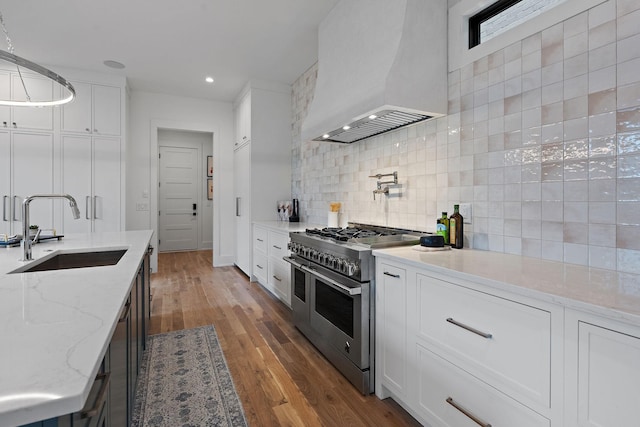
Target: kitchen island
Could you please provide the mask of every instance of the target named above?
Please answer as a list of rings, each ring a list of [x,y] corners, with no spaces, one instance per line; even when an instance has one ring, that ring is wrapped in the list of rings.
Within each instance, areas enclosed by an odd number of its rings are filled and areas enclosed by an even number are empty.
[[[37,264],[38,259],[60,252],[101,251],[127,249],[116,265],[20,273],[10,273],[28,264],[20,260],[22,252],[20,247],[0,250],[0,332],[3,349],[0,353],[0,426],[20,425],[76,412],[83,408],[93,384],[138,274],[152,235],[152,230],[69,235],[60,240],[40,243],[33,247],[33,258]]]
[[[466,249],[435,252],[421,252],[406,247],[373,251],[376,259],[376,394],[381,398],[392,397],[423,423],[430,426],[465,425],[471,420],[479,425],[558,426],[608,426],[637,425],[636,409],[640,392],[640,275],[499,253]]]

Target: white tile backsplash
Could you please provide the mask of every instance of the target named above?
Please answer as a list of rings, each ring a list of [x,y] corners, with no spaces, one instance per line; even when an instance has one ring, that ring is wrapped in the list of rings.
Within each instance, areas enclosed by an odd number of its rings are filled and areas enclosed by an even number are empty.
[[[499,251],[640,274],[640,170],[640,2],[629,0],[611,0],[449,73],[448,80],[449,116],[350,144],[338,144],[300,141],[300,128],[314,93],[317,66],[307,71],[293,84],[292,197],[300,198],[302,219],[323,224],[330,201],[342,201],[343,214],[353,221],[433,231],[441,211],[451,212],[455,202],[473,203],[473,224],[465,224],[465,243],[477,249]],[[377,196],[373,201],[374,179],[368,175],[398,171],[400,187],[391,191],[398,197]]]

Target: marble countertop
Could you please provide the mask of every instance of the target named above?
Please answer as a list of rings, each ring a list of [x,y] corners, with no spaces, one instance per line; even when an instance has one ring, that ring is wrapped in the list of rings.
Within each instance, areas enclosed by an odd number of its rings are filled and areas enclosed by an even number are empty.
[[[468,249],[433,252],[422,252],[414,250],[410,247],[373,250],[376,257],[399,261],[419,268],[521,295],[560,304],[566,307],[587,311],[616,320],[626,321],[638,325],[640,324],[640,275],[625,273],[570,264],[501,253]]]
[[[268,228],[278,231],[291,232],[295,232],[304,231],[308,228],[323,228],[327,225],[320,225],[311,223],[301,222],[275,221],[254,221],[254,224]]]
[[[82,409],[107,348],[141,261],[151,239],[152,230],[122,232],[68,235],[62,239],[40,243],[33,247],[33,258],[36,260],[55,251],[77,251],[83,249],[128,249],[117,265],[99,267],[13,274],[9,272],[25,265],[20,248],[0,248],[0,339],[2,346],[0,353],[0,426],[10,426],[24,424],[73,412]]]

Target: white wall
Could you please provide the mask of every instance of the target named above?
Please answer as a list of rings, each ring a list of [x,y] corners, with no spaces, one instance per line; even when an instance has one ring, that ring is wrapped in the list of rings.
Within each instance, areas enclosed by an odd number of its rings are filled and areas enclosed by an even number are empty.
[[[127,203],[126,222],[128,230],[147,229],[157,229],[157,158],[158,154],[157,137],[157,129],[170,129],[212,132],[214,136],[214,234],[213,261],[214,265],[232,265],[235,255],[235,236],[233,210],[220,208],[234,205],[233,190],[233,143],[234,121],[232,104],[192,98],[179,97],[146,92],[132,91],[129,106],[130,129],[127,150]],[[150,207],[149,211],[136,211],[136,203],[147,201]],[[152,266],[157,272],[157,256],[154,252]],[[157,233],[153,235],[152,243],[157,249]]]

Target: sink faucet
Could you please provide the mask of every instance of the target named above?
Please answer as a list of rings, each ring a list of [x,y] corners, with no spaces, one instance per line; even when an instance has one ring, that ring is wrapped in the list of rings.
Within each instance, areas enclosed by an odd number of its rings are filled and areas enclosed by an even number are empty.
[[[36,239],[29,239],[29,227],[30,223],[29,218],[29,205],[31,201],[37,198],[44,198],[48,199],[65,198],[69,200],[69,204],[72,210],[75,219],[79,219],[80,215],[80,212],[77,206],[76,200],[70,195],[66,194],[37,194],[26,197],[22,204],[22,216],[23,228],[22,226],[23,236],[21,244],[23,251],[23,261],[32,260],[32,246]]]

